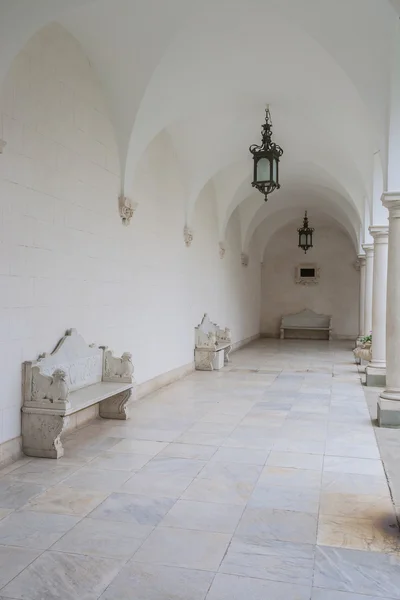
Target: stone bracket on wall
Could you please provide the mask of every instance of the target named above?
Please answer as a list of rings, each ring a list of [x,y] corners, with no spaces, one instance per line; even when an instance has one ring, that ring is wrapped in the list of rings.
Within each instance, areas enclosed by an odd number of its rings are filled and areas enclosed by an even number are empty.
[[[249,262],[249,258],[248,254],[244,253],[242,253],[241,256],[241,264],[246,267],[248,266]]]
[[[188,247],[190,247],[191,243],[192,243],[194,235],[193,234],[193,230],[186,225],[185,224],[183,235],[184,233],[184,237],[185,245]]]
[[[133,203],[129,198],[121,194],[119,197],[119,211],[122,222],[125,226],[129,225],[138,204]]]
[[[0,154],[2,153],[6,145],[6,142],[4,140],[0,139]]]

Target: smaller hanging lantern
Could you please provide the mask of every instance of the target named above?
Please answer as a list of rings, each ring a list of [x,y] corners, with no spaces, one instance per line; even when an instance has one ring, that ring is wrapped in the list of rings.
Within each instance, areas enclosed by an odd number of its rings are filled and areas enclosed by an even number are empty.
[[[303,249],[306,254],[308,249],[313,247],[313,236],[314,228],[309,227],[309,224],[307,215],[307,211],[305,211],[305,215],[303,221],[303,227],[298,228],[299,240],[298,247]]]

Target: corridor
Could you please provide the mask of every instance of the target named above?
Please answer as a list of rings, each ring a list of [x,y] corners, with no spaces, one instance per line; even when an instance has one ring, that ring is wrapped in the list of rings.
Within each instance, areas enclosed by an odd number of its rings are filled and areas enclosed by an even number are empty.
[[[359,375],[353,361],[350,342],[279,341],[262,339],[233,354],[231,364],[219,372],[196,372],[134,404],[130,422],[95,421],[70,435],[65,443],[66,455],[60,461],[23,458],[0,473],[0,598],[28,600],[283,600],[357,600],[400,599],[400,566],[396,519]]]

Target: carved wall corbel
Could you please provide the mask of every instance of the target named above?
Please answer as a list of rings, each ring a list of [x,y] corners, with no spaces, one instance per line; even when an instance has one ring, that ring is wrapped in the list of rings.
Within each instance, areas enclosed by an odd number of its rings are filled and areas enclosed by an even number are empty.
[[[219,243],[219,255],[221,259],[223,259],[225,255],[226,251],[226,246],[225,242],[221,241]]]
[[[193,240],[193,230],[186,225],[185,224],[184,231],[184,238],[185,244],[188,248],[190,246]]]
[[[0,140],[0,154],[2,153],[6,145],[6,141],[1,139]]]
[[[241,256],[241,264],[246,267],[248,266],[249,262],[249,257],[246,253],[242,253]]]
[[[119,208],[120,216],[124,225],[127,226],[129,225],[132,218],[136,209],[136,205],[128,198],[122,194],[119,197]]]

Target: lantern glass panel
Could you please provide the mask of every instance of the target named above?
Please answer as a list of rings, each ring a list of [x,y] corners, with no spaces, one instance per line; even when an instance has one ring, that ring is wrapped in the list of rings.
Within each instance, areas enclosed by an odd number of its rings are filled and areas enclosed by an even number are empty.
[[[258,160],[257,165],[257,180],[258,182],[269,181],[270,179],[270,163],[268,159],[266,158],[262,158]]]
[[[273,159],[273,166],[272,177],[272,181],[275,183],[277,183],[278,171],[278,161],[275,159]]]
[[[305,246],[307,243],[307,235],[306,233],[302,233],[300,236],[300,244],[301,246]]]

